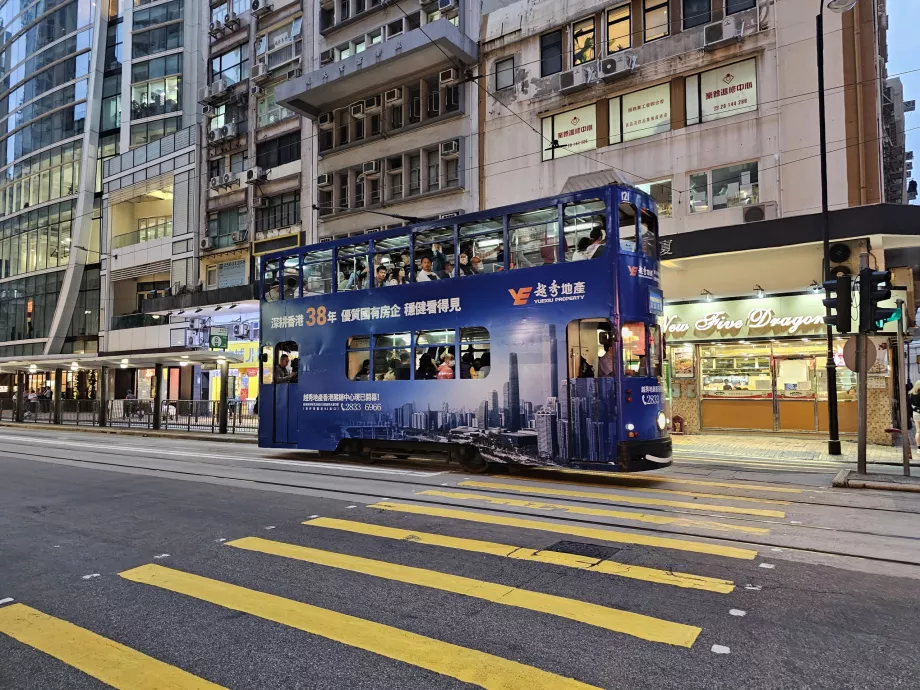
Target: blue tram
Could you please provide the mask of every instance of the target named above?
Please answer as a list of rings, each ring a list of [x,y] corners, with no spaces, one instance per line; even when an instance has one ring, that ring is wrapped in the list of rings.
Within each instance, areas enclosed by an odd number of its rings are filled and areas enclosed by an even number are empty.
[[[322,243],[263,257],[261,271],[260,446],[345,452],[350,454],[442,452],[472,470],[497,462],[627,471],[655,469],[670,464],[671,446],[662,379],[663,336],[657,321],[664,305],[659,285],[658,229],[654,201],[638,189],[614,185]]]

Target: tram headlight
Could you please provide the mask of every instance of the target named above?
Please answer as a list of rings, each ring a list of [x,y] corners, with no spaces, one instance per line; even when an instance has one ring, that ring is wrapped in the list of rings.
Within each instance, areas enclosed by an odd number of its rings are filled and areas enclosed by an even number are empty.
[[[667,425],[667,420],[665,414],[661,411],[659,411],[656,420],[658,428],[663,431]]]
[[[625,426],[626,430],[629,431],[633,431],[635,428],[634,424],[630,423],[627,423]]]

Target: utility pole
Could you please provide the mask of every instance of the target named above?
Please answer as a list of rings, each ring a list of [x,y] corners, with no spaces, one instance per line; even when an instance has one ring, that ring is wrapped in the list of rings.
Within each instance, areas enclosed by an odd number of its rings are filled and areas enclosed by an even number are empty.
[[[896,299],[898,314],[897,345],[897,365],[899,374],[898,381],[899,389],[898,398],[899,402],[902,449],[904,476],[910,477],[910,437],[908,431],[908,416],[906,387],[907,375],[907,364],[904,354],[904,300]]]
[[[857,472],[866,475],[867,469],[866,451],[867,439],[867,407],[868,353],[869,340],[867,331],[870,326],[864,322],[863,314],[865,314],[868,288],[866,284],[868,264],[868,253],[861,253],[859,259],[860,279],[859,277],[860,311],[861,316],[857,336],[857,383],[858,439]]]

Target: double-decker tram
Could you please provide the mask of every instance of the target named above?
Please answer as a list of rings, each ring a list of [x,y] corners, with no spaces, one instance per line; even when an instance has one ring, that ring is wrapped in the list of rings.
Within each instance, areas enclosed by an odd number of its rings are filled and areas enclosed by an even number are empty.
[[[663,304],[659,283],[658,231],[654,201],[635,187],[613,185],[309,246],[263,257],[261,279],[260,447],[325,450],[357,455],[443,453],[474,471],[496,462],[626,471],[657,469],[670,464],[671,443],[662,382],[662,336],[658,321]]]

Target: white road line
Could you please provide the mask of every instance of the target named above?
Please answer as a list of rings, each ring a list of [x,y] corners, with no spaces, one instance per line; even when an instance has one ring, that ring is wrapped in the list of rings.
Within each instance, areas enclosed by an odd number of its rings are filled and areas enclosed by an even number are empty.
[[[770,569],[774,569],[775,565],[774,564],[766,563],[760,563],[759,566],[761,568]]]
[[[728,646],[718,645],[714,645],[710,648],[712,652],[718,654],[730,654],[730,649]]]
[[[9,604],[7,603],[11,603],[15,600],[12,598],[2,598],[4,599],[0,599],[0,605]]]
[[[82,579],[87,580],[94,578],[96,578],[102,576],[98,573],[94,573],[82,576]]]
[[[746,583],[745,588],[746,590],[755,591],[761,591],[763,587],[759,585],[747,584]]]
[[[116,446],[105,444],[98,444],[21,436],[6,436],[0,435],[0,440],[4,440],[53,445],[89,448],[100,448],[108,450],[122,450],[136,453],[140,450],[144,450],[156,455],[180,456],[184,458],[204,458],[228,460],[236,460],[249,462],[297,466],[305,468],[315,468],[341,470],[355,472],[400,475],[422,477],[432,477],[442,475],[445,471],[429,472],[384,468],[358,467],[346,464],[305,461],[279,460],[192,452],[172,450],[142,448],[138,446]]]
[[[737,609],[732,609],[729,611],[730,615],[738,617],[742,617],[746,615],[746,611]]]
[[[162,553],[164,554],[155,555],[153,558],[156,560],[162,559],[170,556],[170,554],[166,553]]]

